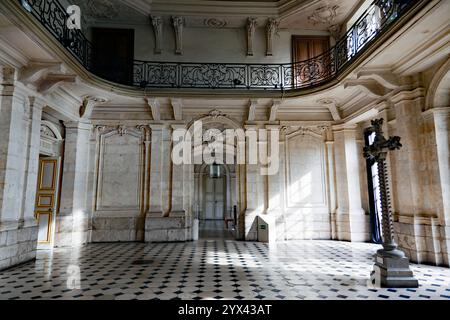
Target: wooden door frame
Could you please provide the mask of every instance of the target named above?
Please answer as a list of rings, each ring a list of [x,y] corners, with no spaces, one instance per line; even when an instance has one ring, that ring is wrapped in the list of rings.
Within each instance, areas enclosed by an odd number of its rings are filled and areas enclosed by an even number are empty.
[[[301,61],[295,61],[294,59],[296,55],[296,47],[295,45],[298,40],[299,39],[312,40],[316,39],[319,40],[323,40],[327,39],[327,47],[324,52],[330,50],[330,37],[328,36],[315,36],[309,35],[305,36],[301,35],[292,35],[291,40],[291,61],[292,63],[299,62]]]

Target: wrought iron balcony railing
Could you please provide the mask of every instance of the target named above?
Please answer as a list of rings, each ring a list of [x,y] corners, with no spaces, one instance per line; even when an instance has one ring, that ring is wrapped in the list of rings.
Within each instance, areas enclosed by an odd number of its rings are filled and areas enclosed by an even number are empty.
[[[323,84],[335,78],[343,70],[381,34],[406,13],[420,0],[376,0],[336,44],[329,50],[321,55],[305,61],[282,64],[249,64],[217,63],[193,63],[134,61],[133,76],[133,86],[143,88],[147,87],[156,88],[194,88],[217,89],[270,90],[289,90],[310,87]],[[93,46],[81,31],[67,28],[68,15],[59,0],[19,0],[23,8],[31,13],[87,70],[93,72],[92,60]]]

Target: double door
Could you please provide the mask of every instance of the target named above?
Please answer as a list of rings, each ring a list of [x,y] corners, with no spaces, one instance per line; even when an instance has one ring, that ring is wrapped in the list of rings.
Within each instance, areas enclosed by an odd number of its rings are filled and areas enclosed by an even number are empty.
[[[224,220],[225,202],[225,178],[214,179],[210,177],[206,177],[205,190],[205,201],[204,220]]]

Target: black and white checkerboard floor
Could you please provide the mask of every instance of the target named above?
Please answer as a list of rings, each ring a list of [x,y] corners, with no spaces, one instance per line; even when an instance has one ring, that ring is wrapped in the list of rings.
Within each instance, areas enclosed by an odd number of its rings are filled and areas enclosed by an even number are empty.
[[[141,300],[154,299],[168,300],[173,299],[201,300],[206,299],[254,299],[259,300],[334,299],[350,300],[387,299],[405,300],[420,299],[450,299],[450,269],[413,264],[412,268],[420,283],[420,289],[379,289],[368,285],[368,278],[372,268],[372,256],[379,247],[374,245],[324,241],[304,241],[280,243],[274,248],[258,243],[217,240],[202,240],[196,243],[150,244],[94,244],[78,249],[56,249],[52,252],[39,252],[38,260],[0,273],[0,300],[11,299],[84,299],[113,299],[120,300],[137,299]]]

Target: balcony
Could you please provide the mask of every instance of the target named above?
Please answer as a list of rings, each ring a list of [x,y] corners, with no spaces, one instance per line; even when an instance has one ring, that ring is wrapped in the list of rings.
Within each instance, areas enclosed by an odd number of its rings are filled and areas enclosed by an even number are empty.
[[[420,0],[376,0],[336,44],[329,50],[321,55],[308,60],[293,63],[277,64],[205,63],[157,62],[134,60],[132,82],[119,84],[140,89],[154,88],[163,89],[210,89],[253,91],[289,92],[318,87],[330,83],[336,79],[385,33],[401,20],[420,3],[425,2]],[[19,0],[21,7],[33,17],[89,72],[95,73],[92,65],[93,47],[91,43],[80,30],[68,29],[66,23],[68,16],[64,7],[58,0]]]

